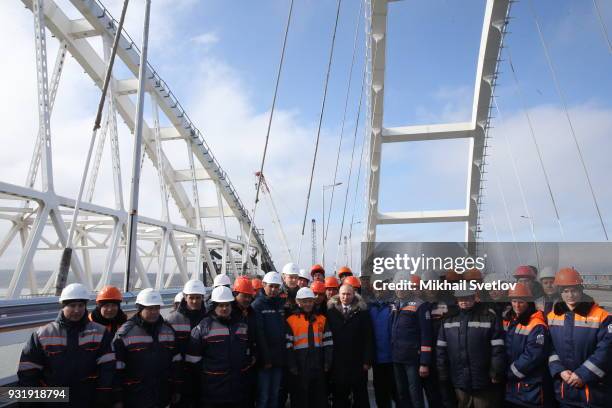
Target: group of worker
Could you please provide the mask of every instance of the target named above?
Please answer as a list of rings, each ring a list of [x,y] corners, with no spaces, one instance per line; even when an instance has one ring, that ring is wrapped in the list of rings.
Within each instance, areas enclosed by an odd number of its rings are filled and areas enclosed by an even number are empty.
[[[159,292],[144,288],[136,297],[137,311],[129,319],[121,309],[122,293],[112,285],[101,289],[96,298],[96,308],[88,314],[89,291],[79,283],[67,285],[60,297],[62,308],[56,320],[35,331],[23,350],[18,368],[19,386],[70,386],[70,403],[64,407],[284,407],[288,401],[292,407],[369,407],[368,374],[372,368],[374,395],[378,407],[490,407],[610,407],[612,356],[612,317],[583,292],[582,275],[573,268],[537,271],[533,266],[520,266],[513,274],[518,283],[508,291],[459,290],[454,293],[415,290],[373,291],[368,279],[355,277],[349,267],[340,267],[332,277],[318,264],[307,271],[290,262],[279,272],[267,272],[262,280],[239,275],[232,284],[228,275],[216,275],[210,297],[202,281],[189,280],[175,300],[175,309],[165,318],[160,314],[164,303]],[[474,269],[464,273],[427,271],[420,276],[398,272],[393,280],[484,280],[481,271]],[[506,280],[505,276],[488,274],[484,281]]]

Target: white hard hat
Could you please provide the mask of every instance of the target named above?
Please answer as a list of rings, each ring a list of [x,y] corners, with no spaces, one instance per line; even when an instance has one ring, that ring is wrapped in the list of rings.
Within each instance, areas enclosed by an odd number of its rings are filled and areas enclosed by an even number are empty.
[[[225,286],[218,286],[213,289],[211,297],[212,302],[221,303],[225,303],[232,302],[234,299],[231,289]]]
[[[539,279],[546,278],[555,278],[556,273],[555,272],[552,267],[548,266],[545,266],[545,267],[541,269],[538,277]]]
[[[309,272],[304,269],[300,269],[299,276],[299,278],[301,278],[305,279],[309,281],[311,281],[311,276]]]
[[[296,295],[296,299],[300,300],[301,299],[315,299],[315,295],[311,288],[305,287],[304,287],[299,289]]]
[[[505,274],[497,272],[499,273],[492,273],[485,275],[484,280],[485,283],[491,283],[499,281],[500,282],[509,282],[508,278]]]
[[[281,285],[282,283],[280,275],[276,272],[272,271],[271,272],[267,272],[262,281],[263,283],[268,284],[274,284]]]
[[[59,300],[60,303],[71,300],[79,300],[90,301],[90,293],[84,285],[80,283],[73,283],[66,286],[62,291]]]
[[[225,274],[220,274],[214,277],[213,288],[215,288],[219,286],[231,286],[231,282],[229,276]]]
[[[174,303],[180,303],[183,299],[183,294],[184,293],[181,292],[177,293],[174,299]]]
[[[186,295],[190,294],[205,295],[205,288],[203,282],[197,279],[192,279],[185,283],[184,287],[182,292]]]
[[[282,273],[286,275],[292,275],[299,276],[300,269],[299,268],[295,263],[290,262],[285,265],[282,270]]]
[[[146,288],[139,292],[136,299],[136,304],[147,307],[150,306],[164,306],[164,304],[160,293],[150,288]]]

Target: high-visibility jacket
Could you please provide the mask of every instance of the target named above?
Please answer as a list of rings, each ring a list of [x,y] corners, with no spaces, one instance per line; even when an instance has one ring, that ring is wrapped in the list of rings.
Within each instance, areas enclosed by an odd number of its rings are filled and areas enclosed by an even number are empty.
[[[100,308],[98,305],[88,316],[89,320],[105,326],[108,331],[109,331],[113,337],[117,331],[127,320],[127,316],[120,308],[117,313],[114,319],[108,319],[104,318],[101,314]]]
[[[183,299],[176,310],[172,311],[165,320],[167,323],[171,325],[175,332],[178,345],[182,353],[185,351],[189,338],[192,329],[199,324],[206,314],[206,308],[203,302],[201,310],[188,310],[185,299]]]
[[[323,372],[329,370],[331,366],[333,345],[332,334],[328,327],[325,316],[312,313],[308,316],[300,312],[296,312],[287,318],[287,332],[286,337],[287,359],[288,368],[291,370],[296,370],[299,377],[306,380],[314,375],[323,375]]]
[[[504,321],[504,327],[506,331],[505,343],[508,366],[506,388],[506,400],[518,405],[530,407],[543,407],[545,396],[543,390],[543,384],[545,380],[547,355],[550,342],[548,330],[542,312],[535,310],[535,305],[531,304],[530,308],[522,315],[517,317],[513,311],[508,314],[509,319]]]
[[[612,316],[596,304],[589,296],[583,295],[584,301],[578,304],[574,311],[570,311],[564,302],[557,302],[548,316],[548,323],[552,341],[552,348],[549,360],[549,368],[554,380],[555,396],[560,402],[583,407],[609,407],[612,390],[612,377],[609,373],[612,367]],[[558,374],[565,370],[570,370],[580,377],[585,384],[582,388],[572,387],[562,381]]]
[[[117,367],[116,390],[120,393],[124,406],[153,407],[164,406],[168,404],[174,392],[178,392],[182,379],[181,366],[182,356],[178,347],[174,331],[161,317],[156,323],[147,323],[137,314],[128,320],[118,331],[113,342],[117,360]]]
[[[391,339],[392,353],[392,359],[394,363],[415,363],[428,366],[432,364],[432,333],[433,331],[429,303],[416,298],[416,300],[395,304],[393,308],[393,318]]]
[[[32,387],[70,387],[70,400],[68,404],[58,403],[57,406],[76,407],[89,407],[100,401],[110,402],[115,368],[115,354],[111,348],[112,335],[100,324],[89,321],[86,313],[79,322],[72,322],[65,318],[61,310],[56,320],[40,328],[32,334],[22,352],[18,369],[19,386]]]

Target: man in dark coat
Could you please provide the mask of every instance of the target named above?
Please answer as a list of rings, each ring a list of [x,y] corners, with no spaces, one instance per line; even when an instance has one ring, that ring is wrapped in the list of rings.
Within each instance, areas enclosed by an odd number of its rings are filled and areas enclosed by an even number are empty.
[[[354,288],[349,285],[342,285],[338,294],[328,301],[328,322],[333,338],[333,361],[331,373],[333,392],[334,407],[350,407],[349,399],[352,393],[353,401],[353,407],[369,407],[369,401],[367,389],[367,381],[368,371],[374,362],[373,349],[373,334],[371,318],[366,305],[359,295],[355,294]]]

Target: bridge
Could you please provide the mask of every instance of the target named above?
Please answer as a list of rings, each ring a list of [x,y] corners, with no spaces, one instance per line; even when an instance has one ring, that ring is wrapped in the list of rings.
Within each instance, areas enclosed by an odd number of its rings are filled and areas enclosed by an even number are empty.
[[[256,192],[235,187],[208,139],[205,123],[196,123],[162,76],[164,69],[156,69],[143,55],[145,48],[130,37],[101,0],[10,0],[5,7],[31,21],[31,44],[17,44],[35,56],[31,80],[36,90],[37,112],[34,136],[20,142],[19,154],[32,154],[21,182],[16,182],[5,163],[0,178],[0,272],[4,273],[0,291],[0,354],[14,357],[33,328],[50,320],[58,310],[54,294],[62,252],[70,243],[74,248],[67,280],[85,284],[93,292],[110,283],[125,287],[131,275],[126,307],[129,311],[136,291],[149,286],[160,290],[168,300],[190,278],[210,280],[219,273],[257,275],[276,268],[289,259],[306,266],[303,241],[308,217],[315,217],[311,196],[313,178],[322,179],[323,206],[315,211],[323,214],[321,249],[329,270],[345,263],[359,271],[357,225],[362,224],[364,242],[400,240],[462,241],[476,252],[481,241],[607,241],[612,204],[605,174],[610,164],[597,155],[602,137],[588,136],[569,101],[566,82],[559,76],[543,21],[548,17],[530,1],[486,0],[478,11],[478,33],[469,39],[477,44],[468,70],[470,79],[466,115],[458,121],[454,115],[437,115],[432,123],[424,123],[391,102],[402,98],[389,82],[397,79],[397,46],[401,36],[394,37],[411,7],[408,2],[373,0],[324,7],[337,19],[321,45],[328,54],[321,58],[326,73],[320,110],[313,111],[318,119],[316,138],[309,138],[302,160],[310,166],[296,184],[308,186],[303,215],[279,217],[273,202],[274,218],[265,222],[266,230],[279,229],[278,239],[256,226],[259,187],[262,183],[266,148],[256,178],[238,185],[258,183]],[[55,132],[54,109],[69,64],[78,68],[91,85],[102,90],[114,39],[118,38],[117,62],[111,71],[100,129],[92,147],[91,162],[80,200],[74,190],[69,195],[57,175],[68,150],[77,161],[80,175],[86,152],[74,150],[69,138]],[[564,136],[553,144],[535,124],[537,112],[530,109],[526,98],[533,81],[522,82],[518,74],[531,68],[512,60],[523,43],[508,39],[530,35],[542,61],[540,75],[549,81],[547,103],[556,105]],[[405,197],[390,197],[398,183],[398,161],[394,154],[417,163],[436,152],[447,152],[431,160],[452,160],[461,164],[435,174],[412,167],[408,178],[418,189],[441,184],[457,186],[453,199],[442,199],[429,190],[412,202]],[[150,171],[141,201],[159,203],[158,216],[137,215],[134,227],[130,223],[134,213],[125,201],[126,164]],[[605,55],[603,72],[609,72],[612,52],[606,27],[612,24],[612,9],[595,0],[587,13],[592,19],[591,33],[597,38],[597,53]],[[302,11],[290,1],[272,106],[267,115],[266,147],[275,144],[273,123],[277,93],[285,84],[281,81],[285,52],[291,58],[292,23]],[[351,59],[347,90],[342,90],[343,107],[330,114],[329,82],[343,82],[330,74],[341,55]],[[585,285],[605,306],[612,307],[610,268],[585,273]],[[333,140],[322,133],[325,113],[341,122],[338,145],[318,147]],[[571,163],[573,185],[561,185],[550,158]],[[523,120],[521,146],[512,146],[508,125]],[[354,36],[337,45],[335,41],[352,12]],[[576,189],[583,199],[580,208],[562,204],[567,190]],[[142,154],[130,164],[131,142],[141,136]],[[15,380],[13,364],[0,373],[4,383]],[[337,160],[333,178],[330,165],[321,163],[321,155]],[[500,79],[511,85],[513,96],[497,88]],[[130,244],[135,245],[132,268],[126,266]],[[302,211],[301,196],[291,203],[292,211]],[[6,146],[17,142],[11,134],[0,136]],[[416,10],[431,12],[438,6],[418,4]],[[609,112],[610,92],[598,112]],[[275,191],[266,186],[267,199],[280,199]],[[609,80],[591,92],[611,90]],[[608,132],[612,123],[603,120],[599,132]],[[355,107],[355,118],[347,118],[348,105]],[[352,149],[341,144],[352,133]],[[313,231],[313,263],[318,238]],[[501,110],[506,102],[514,115]],[[528,189],[537,178],[537,192]],[[180,58],[171,71],[181,70]],[[152,20],[152,29],[165,23]],[[331,189],[331,198],[326,205],[325,194]],[[290,227],[286,235],[280,220]],[[531,164],[524,165],[527,150]]]

